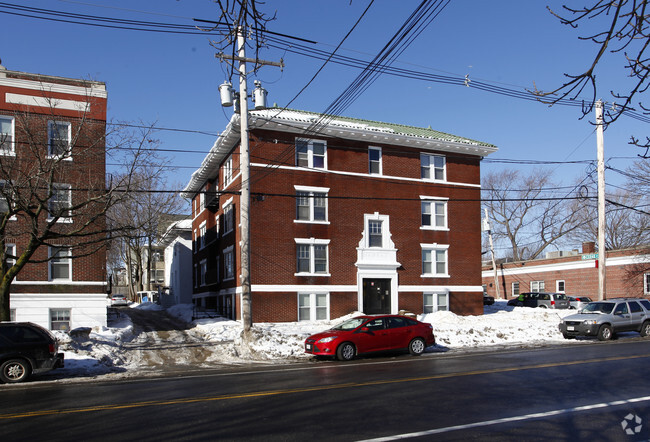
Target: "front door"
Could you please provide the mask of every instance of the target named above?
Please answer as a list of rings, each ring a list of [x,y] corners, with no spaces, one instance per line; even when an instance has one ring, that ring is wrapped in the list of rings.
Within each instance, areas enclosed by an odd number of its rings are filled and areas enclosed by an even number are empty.
[[[363,279],[363,312],[366,314],[389,314],[391,307],[391,279]]]

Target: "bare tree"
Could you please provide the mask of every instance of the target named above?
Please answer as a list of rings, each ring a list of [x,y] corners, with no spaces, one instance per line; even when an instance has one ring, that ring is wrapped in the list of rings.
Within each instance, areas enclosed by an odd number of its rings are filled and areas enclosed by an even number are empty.
[[[576,228],[576,215],[568,209],[568,203],[572,199],[552,194],[545,193],[545,189],[556,187],[549,173],[535,171],[529,175],[524,175],[518,170],[504,170],[500,172],[485,175],[482,180],[482,193],[483,205],[487,208],[491,218],[492,232],[495,242],[508,245],[512,259],[518,261],[537,258],[548,247],[557,244],[560,239]]]
[[[611,91],[613,103],[606,108],[604,119],[606,125],[615,121],[623,114],[637,111],[637,107],[645,116],[650,115],[650,108],[643,103],[643,96],[650,86],[650,66],[649,62],[650,36],[650,6],[648,0],[593,0],[586,6],[575,8],[564,5],[561,12],[548,10],[563,23],[574,28],[588,24],[596,27],[597,31],[589,31],[579,39],[589,41],[596,45],[597,51],[590,63],[582,73],[565,75],[567,79],[560,87],[550,91],[534,90],[543,102],[553,104],[566,100],[580,100],[580,95],[584,92],[589,93],[590,98],[583,106],[583,116],[591,113],[599,92],[596,76],[599,66],[609,56],[619,56],[627,77],[631,82],[621,80],[622,84],[630,85],[623,91]],[[632,135],[630,143],[644,148],[643,156],[647,157],[650,152],[650,137],[646,136],[644,142]]]

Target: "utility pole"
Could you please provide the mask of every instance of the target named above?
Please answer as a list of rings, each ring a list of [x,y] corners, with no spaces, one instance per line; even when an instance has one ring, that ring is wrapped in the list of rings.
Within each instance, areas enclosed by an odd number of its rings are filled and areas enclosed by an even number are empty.
[[[494,274],[494,282],[496,293],[497,299],[501,299],[500,291],[499,287],[498,278],[498,272],[496,266],[495,256],[494,251],[493,240],[490,227],[488,214],[488,210],[487,208],[483,210],[485,210],[485,214],[483,230],[487,231],[489,242],[491,255],[492,263]]]
[[[239,62],[238,68],[239,74],[240,139],[240,166],[241,182],[240,205],[240,244],[241,284],[241,303],[242,319],[244,335],[248,334],[252,326],[252,312],[250,268],[250,167],[248,113],[247,77],[246,62],[252,62],[258,65],[270,65],[284,67],[282,62],[278,63],[246,58],[245,45],[245,29],[241,26],[237,26],[238,56],[234,57],[221,53],[214,56],[223,59],[232,59]],[[256,104],[256,109],[265,107],[265,103]]]
[[[598,182],[598,278],[598,299],[602,301],[606,298],[606,257],[605,234],[606,221],[605,212],[605,174],[604,151],[603,118],[603,103],[599,99],[595,104],[595,108],[597,131],[597,160]]]

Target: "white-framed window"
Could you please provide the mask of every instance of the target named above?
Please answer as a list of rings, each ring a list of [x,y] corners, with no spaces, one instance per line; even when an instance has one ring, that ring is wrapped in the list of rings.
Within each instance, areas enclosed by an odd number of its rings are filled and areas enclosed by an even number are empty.
[[[152,269],[149,271],[150,275],[150,283],[157,284],[164,284],[164,269]]]
[[[235,218],[235,214],[234,209],[232,204],[228,204],[224,209],[224,220],[223,218],[224,223],[223,234],[226,235],[234,230]]]
[[[215,218],[215,239],[218,239],[220,235],[220,215],[216,215]]]
[[[71,249],[67,247],[57,247],[49,246],[49,281],[70,281],[72,272],[71,269]]]
[[[325,320],[329,319],[329,296],[325,293],[298,293],[298,321],[304,321]]]
[[[198,243],[199,239],[198,231],[199,230],[195,229],[193,231],[194,238],[193,243],[193,249],[195,254],[198,252],[199,246],[198,247],[199,241]]]
[[[312,187],[302,186],[294,186],[296,193],[296,222],[308,222],[323,223],[327,222],[328,216],[327,208],[328,202],[327,195],[329,188]]]
[[[69,157],[71,146],[71,125],[69,122],[55,121],[48,121],[48,155],[52,157]]]
[[[379,147],[368,147],[369,169],[369,174],[374,175],[382,175],[383,171],[382,162],[382,149]]]
[[[223,257],[224,255],[224,280],[229,280],[234,279],[234,249],[232,245],[224,250]]]
[[[520,285],[518,281],[515,281],[514,283],[513,281],[511,285],[512,295],[517,296],[520,294]]]
[[[233,161],[232,156],[229,156],[227,160],[224,162],[223,167],[223,179],[224,183],[223,186],[225,187],[229,185],[232,181],[233,179]]]
[[[435,276],[436,277],[448,277],[448,245],[430,244],[421,244],[422,250],[422,276],[429,277]]]
[[[649,295],[650,295],[650,273],[645,273],[643,277],[644,277],[644,294]]]
[[[427,180],[446,181],[446,160],[444,156],[427,154],[420,154],[421,166],[421,178]]]
[[[421,205],[421,211],[422,215],[421,220],[423,229],[444,230],[448,228],[447,207],[447,200],[432,199],[427,198],[422,200]]]
[[[199,229],[199,248],[202,249],[206,246],[206,237],[207,229],[206,225],[207,225],[206,221],[204,221],[200,224]]]
[[[530,284],[530,291],[533,292],[544,292],[545,288],[545,284],[543,280],[541,281],[531,281]]]
[[[368,221],[368,246],[372,248],[374,247],[378,248],[382,248],[384,246],[383,241],[383,220],[379,219],[372,219]]]
[[[563,280],[557,280],[556,283],[556,292],[561,293],[565,293],[565,281]]]
[[[331,240],[317,239],[312,238],[308,239],[295,239],[296,245],[297,267],[297,271],[296,275],[312,275],[329,276],[328,255],[328,245]]]
[[[16,246],[17,245],[9,243],[5,245],[5,253],[7,268],[8,269],[14,266],[16,262],[17,250]],[[17,281],[17,278],[15,278],[14,281]]]
[[[7,181],[0,180],[0,214],[4,214],[9,212],[10,208],[10,202],[7,197],[10,197],[11,185],[8,185]]]
[[[15,155],[15,119],[12,117],[0,115],[0,155]]]
[[[57,330],[66,331],[70,330],[70,320],[71,314],[70,309],[60,309],[50,309],[50,330]]]
[[[68,218],[71,216],[72,197],[71,186],[67,184],[53,184],[52,189],[52,194],[48,201],[48,205],[49,219],[58,218],[62,221],[72,221]]]
[[[296,166],[303,167],[321,169],[327,169],[327,149],[325,141],[304,139],[296,139]]]
[[[207,265],[207,259],[204,259],[200,261],[200,286],[204,286],[206,285]]]
[[[388,215],[380,215],[377,211],[373,214],[364,214],[364,228],[362,241],[359,245],[365,248],[374,248],[393,249],[394,245],[391,240],[390,225],[390,219]]]
[[[423,313],[431,313],[439,311],[449,311],[449,296],[446,292],[444,293],[423,293]]]
[[[204,210],[205,206],[205,188],[200,192],[199,197],[199,213]]]

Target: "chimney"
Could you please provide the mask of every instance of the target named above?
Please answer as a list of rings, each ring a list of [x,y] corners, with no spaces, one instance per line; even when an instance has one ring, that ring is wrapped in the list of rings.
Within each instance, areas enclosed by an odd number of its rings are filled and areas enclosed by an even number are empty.
[[[595,242],[591,241],[593,242],[583,242],[582,247],[582,253],[585,254],[591,254],[595,253],[596,249],[595,248]]]

